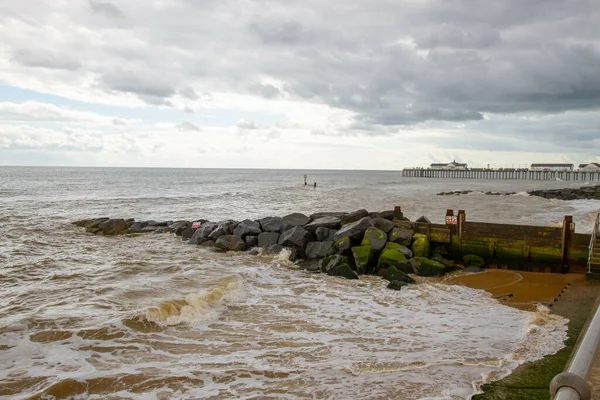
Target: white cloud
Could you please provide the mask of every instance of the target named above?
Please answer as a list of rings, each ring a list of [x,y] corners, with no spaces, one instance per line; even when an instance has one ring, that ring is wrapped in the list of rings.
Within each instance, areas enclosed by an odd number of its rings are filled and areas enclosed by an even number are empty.
[[[50,103],[45,103],[34,101],[27,101],[22,103],[4,102],[0,102],[0,121],[11,122],[74,122],[86,124],[103,125],[125,125],[132,120],[121,119],[108,116],[104,116],[89,112],[80,111],[58,106]]]

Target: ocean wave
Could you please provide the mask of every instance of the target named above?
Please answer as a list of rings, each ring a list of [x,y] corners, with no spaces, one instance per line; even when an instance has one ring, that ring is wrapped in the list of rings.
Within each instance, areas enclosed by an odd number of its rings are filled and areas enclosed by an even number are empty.
[[[240,277],[234,275],[222,278],[214,285],[197,293],[188,295],[183,299],[168,300],[161,302],[158,306],[150,308],[146,310],[146,318],[150,321],[160,325],[178,325],[184,323],[195,323],[205,321],[216,321],[228,304],[240,299],[243,293],[243,283]]]

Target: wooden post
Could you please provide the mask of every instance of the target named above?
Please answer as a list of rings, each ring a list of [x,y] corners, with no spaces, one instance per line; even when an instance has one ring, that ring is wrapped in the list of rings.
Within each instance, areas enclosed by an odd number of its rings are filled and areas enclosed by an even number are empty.
[[[457,224],[458,246],[459,254],[462,255],[462,242],[463,228],[464,222],[466,219],[466,215],[464,210],[460,210],[458,211]]]
[[[454,211],[451,209],[447,209],[446,211],[445,224],[451,226],[452,224],[452,218],[454,214]]]
[[[401,211],[401,206],[395,206],[394,208],[394,212],[393,219],[396,220],[402,220],[403,216],[402,209]]]
[[[561,257],[561,264],[563,273],[568,273],[570,268],[569,269],[568,258],[569,246],[571,234],[574,229],[573,218],[572,216],[565,216],[563,221],[562,232],[562,237],[561,250],[562,248]]]

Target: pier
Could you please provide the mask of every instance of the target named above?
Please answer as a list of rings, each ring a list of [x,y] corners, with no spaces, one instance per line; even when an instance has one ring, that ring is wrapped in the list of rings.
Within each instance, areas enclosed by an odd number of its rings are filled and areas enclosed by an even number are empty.
[[[474,168],[464,169],[443,169],[421,168],[408,168],[402,170],[402,177],[418,178],[481,179],[490,180],[494,179],[515,180],[553,180],[589,182],[600,181],[600,171],[567,171],[545,170],[517,169],[478,169]]]

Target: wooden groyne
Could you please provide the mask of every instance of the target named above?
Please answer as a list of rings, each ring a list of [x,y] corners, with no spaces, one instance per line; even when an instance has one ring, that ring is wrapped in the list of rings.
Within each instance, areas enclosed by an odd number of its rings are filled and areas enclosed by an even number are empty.
[[[522,169],[458,169],[454,170],[446,169],[434,169],[408,168],[402,170],[402,177],[421,178],[439,178],[462,179],[485,179],[538,180],[588,181],[600,181],[600,172],[578,171],[549,171]]]
[[[395,225],[410,227],[417,233],[424,233],[431,242],[447,244],[452,255],[458,259],[467,254],[473,254],[483,257],[491,267],[523,270],[535,272],[548,272],[565,273],[569,272],[586,273],[591,234],[574,233],[575,226],[571,216],[565,216],[561,227],[517,225],[467,221],[465,210],[459,210],[455,216],[454,210],[447,210],[446,224],[438,224],[418,222],[395,221]]]

